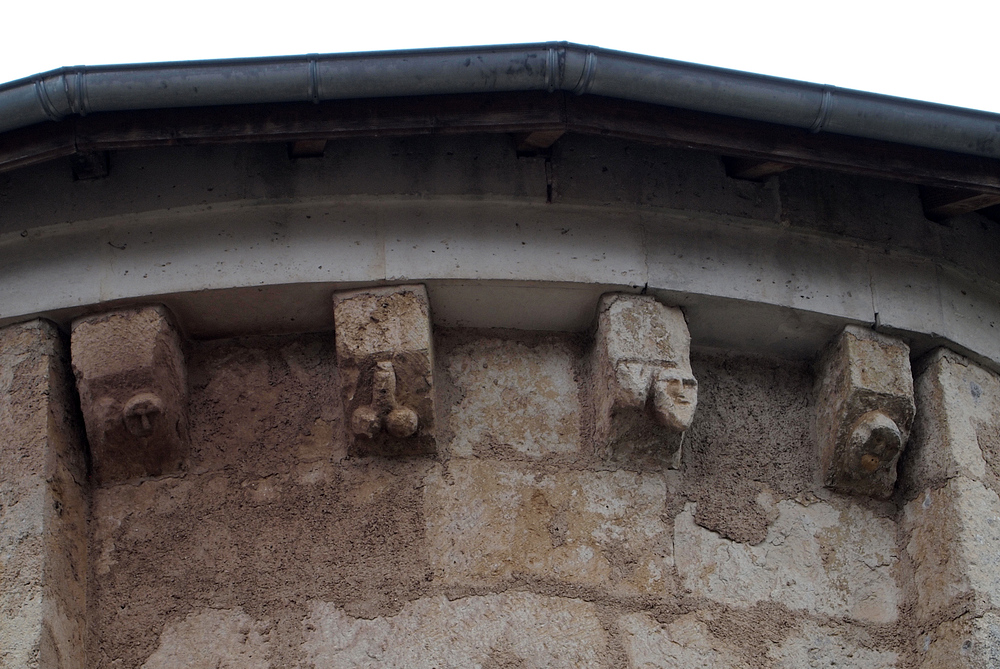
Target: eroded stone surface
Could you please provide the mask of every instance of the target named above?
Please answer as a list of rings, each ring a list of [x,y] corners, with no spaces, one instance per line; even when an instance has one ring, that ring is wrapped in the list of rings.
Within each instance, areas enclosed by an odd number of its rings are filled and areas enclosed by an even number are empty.
[[[904,527],[909,537],[906,549],[914,565],[917,590],[917,614],[919,619],[928,620],[941,610],[955,616],[970,607],[978,611],[1000,606],[1000,497],[982,483],[961,477],[951,478],[943,488],[927,491],[906,505],[904,512]]]
[[[551,341],[531,345],[510,340],[488,339],[458,346],[449,353],[448,372],[463,396],[451,412],[451,428],[456,433],[451,448],[452,454],[467,457],[473,455],[477,448],[509,448],[532,457],[578,452],[580,439],[580,409],[578,385],[574,373],[574,356],[566,345]]]
[[[927,487],[940,487],[947,479],[958,476],[995,484],[1000,476],[1000,379],[997,375],[946,349],[938,349],[925,360],[915,385],[917,404],[920,409],[914,423],[913,434],[907,456],[907,483],[915,495]]]
[[[208,609],[188,616],[181,621],[168,626],[160,636],[159,647],[142,665],[143,669],[176,669],[182,667],[189,669],[269,669],[272,665],[268,660],[269,642],[269,625],[254,620],[240,609]]]
[[[757,546],[735,543],[695,524],[695,505],[689,503],[675,521],[675,561],[683,586],[695,595],[732,606],[747,607],[761,601],[774,601],[791,608],[879,623],[895,622],[901,597],[896,581],[898,559],[894,524],[855,505],[840,511],[823,501],[804,506],[792,500],[777,503],[778,517],[768,529],[766,539]]]
[[[358,454],[407,455],[434,452],[436,447],[435,414],[432,377],[433,363],[429,306],[425,289],[421,284],[345,291],[334,295],[337,358],[343,392],[344,415],[353,452]]]
[[[84,318],[74,322],[72,337],[72,359],[91,452],[94,476],[101,483],[177,472],[188,452],[186,368],[179,337],[166,311],[159,306],[118,311]]]
[[[664,520],[667,487],[661,475],[624,472],[596,472],[570,471],[542,474],[494,463],[453,460],[445,470],[435,470],[425,481],[425,509],[430,557],[438,579],[450,585],[499,584],[520,576],[562,581],[624,594],[664,594],[673,590],[670,530]]]
[[[647,459],[675,468],[679,466],[681,434],[691,425],[697,405],[697,384],[690,366],[690,337],[684,316],[679,308],[665,306],[650,296],[616,293],[602,296],[598,306],[597,327],[592,360],[596,411],[596,440],[607,448],[610,456],[618,460]]]
[[[993,669],[1000,666],[1000,615],[993,613],[987,613],[980,617],[975,617],[970,614],[942,624],[927,641],[927,646],[919,665],[920,669]]]
[[[847,326],[820,361],[817,382],[817,434],[822,474],[826,485],[841,492],[885,498],[891,495],[896,481],[896,463],[908,438],[914,413],[913,386],[908,347],[903,341],[856,326]]]
[[[81,428],[70,403],[71,384],[68,354],[56,329],[45,321],[35,321],[0,329],[0,465],[0,667],[14,669],[32,668],[81,669],[85,666],[84,641],[86,626],[86,531],[87,505],[84,484],[86,470]]]
[[[682,667],[686,669],[749,669],[750,665],[726,642],[713,636],[698,614],[687,614],[664,626],[647,614],[637,613],[623,616],[618,619],[618,625],[623,635],[630,666],[636,669],[653,669],[663,667]]]
[[[94,491],[91,552],[94,565],[88,612],[94,633],[88,655],[92,667],[139,667],[161,644],[158,634],[177,620],[179,602],[198,611],[206,607],[228,610],[239,607],[256,620],[272,620],[278,629],[302,618],[306,601],[317,597],[340,605],[354,615],[369,617],[394,614],[405,601],[415,597],[431,578],[421,510],[425,463],[379,459],[336,465],[311,461],[307,477],[295,470],[261,477],[251,472],[231,471],[144,480],[135,484],[104,487]],[[272,667],[296,667],[300,637],[288,634],[270,643]]]
[[[594,606],[581,600],[539,596],[531,593],[513,592],[448,601],[444,596],[429,597],[406,604],[398,615],[367,620],[350,617],[333,604],[317,601],[309,602],[310,613],[304,622],[305,640],[302,648],[308,660],[318,667],[340,667],[418,669],[437,669],[475,667],[515,667],[528,668],[605,666],[607,639]]]
[[[898,654],[894,652],[863,647],[844,630],[819,625],[811,621],[807,621],[778,646],[772,648],[769,653],[774,662],[773,669],[826,669],[831,667],[846,669],[886,669],[897,666]]]

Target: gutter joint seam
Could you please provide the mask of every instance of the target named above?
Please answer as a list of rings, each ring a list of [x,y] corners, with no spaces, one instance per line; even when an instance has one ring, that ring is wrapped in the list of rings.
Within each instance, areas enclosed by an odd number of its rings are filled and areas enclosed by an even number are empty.
[[[823,89],[821,103],[815,119],[809,129],[810,133],[815,134],[821,131],[828,120],[833,104],[833,93],[832,88],[824,85]]]
[[[560,81],[556,82],[557,76],[558,58],[558,54],[556,48],[549,48],[547,51],[545,82],[548,93],[554,93],[561,83],[561,75],[558,77]]]
[[[43,112],[50,120],[56,121],[60,121],[64,116],[57,111],[49,96],[44,79],[40,78],[35,80],[34,85],[36,95]]]
[[[318,61],[318,54],[310,54],[308,63],[309,67],[309,96],[314,104],[319,104],[320,100],[319,88],[320,84]]]
[[[572,93],[579,96],[588,92],[594,80],[596,69],[596,54],[592,51],[588,51],[585,62],[584,69],[579,81],[572,91]]]

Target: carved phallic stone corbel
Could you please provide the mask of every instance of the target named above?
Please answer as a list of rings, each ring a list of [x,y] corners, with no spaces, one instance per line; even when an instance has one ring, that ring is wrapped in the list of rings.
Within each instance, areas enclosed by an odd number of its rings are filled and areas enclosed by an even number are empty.
[[[606,294],[600,298],[594,349],[591,363],[594,376],[597,441],[612,458],[650,461],[673,468],[679,467],[681,437],[693,420],[697,404],[697,383],[690,366],[690,337],[683,313],[678,308],[665,306],[651,296],[627,294]]]
[[[166,310],[161,307],[147,307],[111,312],[79,319],[72,326],[71,353],[96,479],[101,483],[172,473],[179,469],[188,452],[186,373],[180,339]]]
[[[339,372],[341,377],[344,412],[352,454],[361,455],[416,455],[436,452],[435,419],[432,376],[433,362],[429,305],[425,289],[421,284],[345,291],[334,295],[335,336]]]
[[[891,496],[896,479],[896,464],[908,437],[914,414],[913,384],[908,346],[900,340],[857,326],[847,326],[822,356],[818,367],[816,427],[823,481],[826,486],[841,492],[883,498]]]

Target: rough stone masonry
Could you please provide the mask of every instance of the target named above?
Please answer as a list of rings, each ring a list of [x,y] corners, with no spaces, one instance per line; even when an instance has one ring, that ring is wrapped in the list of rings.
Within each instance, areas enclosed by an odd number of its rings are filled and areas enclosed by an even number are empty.
[[[915,418],[891,497],[829,487],[814,432],[825,365],[686,349],[684,358],[650,356],[652,367],[672,361],[698,384],[697,408],[686,427],[679,461],[610,457],[599,424],[607,415],[593,386],[595,340],[587,335],[492,330],[430,329],[428,300],[406,285],[339,296],[336,332],[185,342],[163,332],[162,311],[135,310],[96,322],[135,319],[151,337],[134,343],[175,341],[186,380],[184,391],[188,445],[173,467],[122,476],[96,476],[92,442],[89,471],[66,350],[56,329],[39,321],[0,330],[0,418],[6,428],[0,446],[0,639],[0,667],[808,667],[988,667],[996,663],[1000,540],[1000,381],[994,373],[943,349],[916,363]],[[410,440],[432,426],[435,447],[358,448],[358,439]],[[645,328],[667,309],[643,299],[618,298]],[[898,373],[904,357],[865,356],[867,374]],[[417,413],[417,432],[395,427],[386,417],[404,406]],[[74,329],[74,365],[86,379],[88,354]],[[643,420],[656,426],[656,389],[647,384]],[[898,351],[897,343],[860,330],[854,339]],[[412,377],[398,372],[408,354],[421,361]],[[154,391],[119,381],[122,396]],[[124,410],[116,419],[140,447]],[[413,387],[434,401],[428,416]],[[611,340],[628,364],[639,357]],[[391,328],[413,323],[412,334],[392,334]],[[655,373],[629,376],[656,385]]]

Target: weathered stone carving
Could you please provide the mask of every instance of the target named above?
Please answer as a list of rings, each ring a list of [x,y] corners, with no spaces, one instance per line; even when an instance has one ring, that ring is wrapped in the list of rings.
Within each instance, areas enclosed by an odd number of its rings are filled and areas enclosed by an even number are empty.
[[[344,408],[352,453],[362,455],[411,455],[435,452],[435,418],[432,376],[433,362],[429,308],[426,292],[422,284],[355,290],[334,294],[334,309],[338,365],[341,377]]]
[[[71,344],[72,359],[97,481],[104,483],[146,476],[156,476],[177,471],[188,453],[186,373],[180,339],[165,309],[161,307],[146,307],[112,312],[80,319],[73,324]]]
[[[650,460],[675,468],[679,467],[681,435],[692,423],[697,404],[697,382],[689,365],[690,337],[684,317],[679,308],[665,306],[652,297],[629,294],[605,294],[599,304],[593,365],[598,443],[605,445],[612,458]]]
[[[913,385],[908,346],[900,340],[857,326],[847,326],[820,359],[817,382],[817,434],[824,485],[842,492],[884,498],[891,496],[896,479],[896,463],[907,440],[914,413]]]

